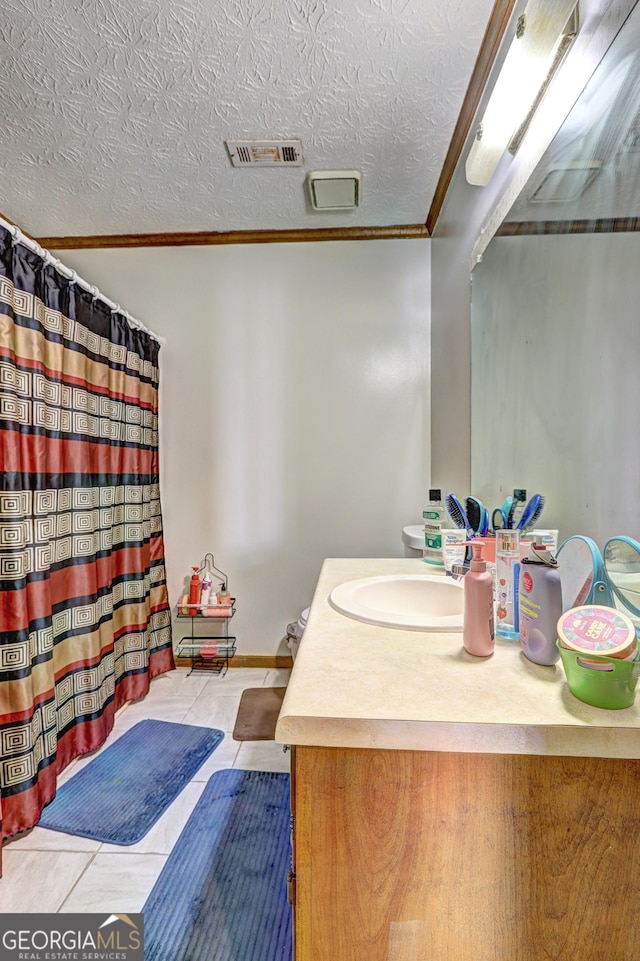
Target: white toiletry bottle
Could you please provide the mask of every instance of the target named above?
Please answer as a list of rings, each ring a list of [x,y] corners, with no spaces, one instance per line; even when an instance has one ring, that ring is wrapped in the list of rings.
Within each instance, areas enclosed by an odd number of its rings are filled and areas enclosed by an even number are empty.
[[[474,656],[485,657],[493,654],[495,647],[493,605],[493,579],[482,556],[483,544],[479,541],[469,541],[473,554],[469,570],[464,577],[464,606],[463,645],[466,651]]]
[[[520,642],[523,653],[530,660],[538,664],[550,666],[556,663],[560,655],[556,644],[557,634],[557,624],[562,614],[562,591],[557,559],[541,544],[531,544],[528,557],[522,559],[519,583],[519,614]]]
[[[213,580],[211,573],[208,570],[203,577],[200,602],[203,609],[209,606]]]
[[[423,512],[425,539],[425,545],[423,549],[423,558],[424,562],[435,567],[444,568],[444,561],[442,539],[442,530],[447,514],[446,508],[442,502],[441,489],[429,489],[429,502]]]

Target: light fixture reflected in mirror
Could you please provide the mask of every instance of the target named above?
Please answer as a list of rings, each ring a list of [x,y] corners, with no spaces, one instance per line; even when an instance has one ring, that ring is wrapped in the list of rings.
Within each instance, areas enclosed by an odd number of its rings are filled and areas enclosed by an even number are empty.
[[[574,0],[530,0],[523,14],[517,19],[516,32],[496,82],[467,158],[465,167],[466,179],[470,184],[484,186],[488,184],[504,152],[508,149],[515,154],[535,113],[552,79],[578,32],[578,7]]]

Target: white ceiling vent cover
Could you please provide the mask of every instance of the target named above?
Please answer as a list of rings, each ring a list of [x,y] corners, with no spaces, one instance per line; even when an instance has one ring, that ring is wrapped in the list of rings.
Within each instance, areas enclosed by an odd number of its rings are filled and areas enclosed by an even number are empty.
[[[302,146],[299,140],[229,140],[225,142],[233,167],[284,166],[302,166]]]
[[[550,165],[547,169],[542,180],[529,199],[531,203],[565,203],[575,201],[582,195],[598,174],[602,166],[601,161],[595,160],[566,163],[558,163]]]
[[[325,170],[308,172],[307,180],[312,207],[316,210],[342,210],[355,208],[359,205],[361,197],[361,173],[356,170]]]

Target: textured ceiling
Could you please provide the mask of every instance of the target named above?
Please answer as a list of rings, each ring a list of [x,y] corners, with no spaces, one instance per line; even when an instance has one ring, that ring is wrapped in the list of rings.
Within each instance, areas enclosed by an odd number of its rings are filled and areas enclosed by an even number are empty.
[[[0,117],[0,210],[34,236],[153,232],[382,226],[424,224],[494,0],[61,0],[3,0],[0,9]],[[308,169],[355,168],[363,172],[362,206],[350,212],[312,212],[305,199],[304,178]],[[234,169],[223,146],[226,139],[300,138],[305,165],[291,168]]]

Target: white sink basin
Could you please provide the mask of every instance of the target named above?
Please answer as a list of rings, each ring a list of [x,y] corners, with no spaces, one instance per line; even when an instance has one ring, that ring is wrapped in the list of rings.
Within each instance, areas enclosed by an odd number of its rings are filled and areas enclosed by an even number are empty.
[[[336,587],[329,595],[329,602],[335,610],[354,619],[377,625],[408,630],[439,631],[461,631],[463,624],[463,587],[461,583],[444,576],[418,575],[394,575],[370,577],[350,581]]]

